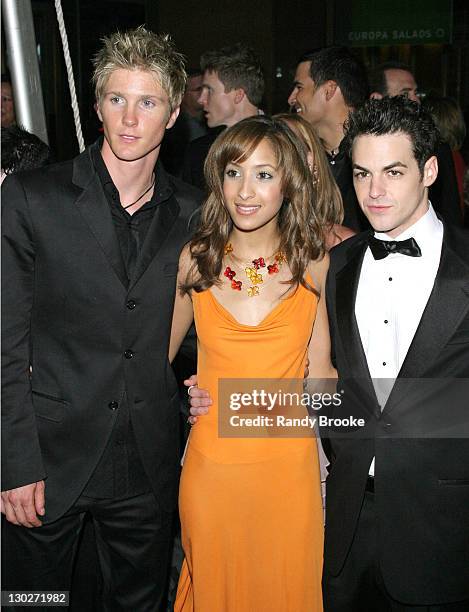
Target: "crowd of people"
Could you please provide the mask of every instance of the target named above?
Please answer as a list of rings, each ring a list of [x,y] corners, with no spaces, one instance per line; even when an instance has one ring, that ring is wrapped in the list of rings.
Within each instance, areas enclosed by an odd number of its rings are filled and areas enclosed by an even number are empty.
[[[178,507],[184,556],[174,606],[176,612],[460,612],[469,608],[469,436],[464,384],[469,378],[469,235],[463,226],[465,166],[457,154],[465,131],[456,103],[429,96],[422,105],[410,67],[392,61],[377,68],[370,78],[361,62],[345,47],[328,47],[300,56],[288,102],[292,112],[271,117],[263,112],[264,75],[255,52],[241,43],[203,54],[200,69],[188,72],[170,37],[139,28],[107,37],[93,61],[96,108],[104,133],[76,159],[49,165],[48,150],[39,147],[28,172],[20,152],[2,160],[2,437],[3,588],[12,609],[23,601],[14,594],[69,592],[79,538],[86,516],[93,522],[102,581],[102,610],[165,611],[173,540],[173,513]],[[192,429],[181,453],[180,391],[172,363],[179,353],[194,361],[194,373],[187,381]],[[230,396],[244,399],[251,384],[273,385],[276,399],[268,409],[254,401],[247,410],[230,405]],[[333,399],[318,406],[296,405],[297,420],[278,399],[280,393],[303,395]],[[232,415],[245,425],[233,432]],[[278,424],[292,422],[287,435]]]

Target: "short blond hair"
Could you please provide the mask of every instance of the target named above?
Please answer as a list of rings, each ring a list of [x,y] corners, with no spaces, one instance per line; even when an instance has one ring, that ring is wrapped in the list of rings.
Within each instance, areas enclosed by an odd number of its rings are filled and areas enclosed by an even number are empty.
[[[185,89],[187,77],[185,69],[185,57],[177,51],[170,35],[160,35],[147,30],[143,25],[137,28],[123,33],[118,31],[102,39],[103,46],[93,59],[94,71],[92,79],[95,89],[96,100],[99,103],[103,95],[106,84],[111,73],[118,69],[135,70],[139,69],[153,73],[157,82],[168,95],[171,111],[180,105]]]

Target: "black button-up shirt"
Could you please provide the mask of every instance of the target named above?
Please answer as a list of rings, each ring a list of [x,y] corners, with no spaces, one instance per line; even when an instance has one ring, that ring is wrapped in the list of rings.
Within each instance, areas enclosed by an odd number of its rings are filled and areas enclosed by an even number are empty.
[[[108,498],[129,497],[149,491],[150,485],[141,461],[132,426],[130,412],[126,396],[112,409],[117,411],[117,418],[110,439],[100,460],[91,478],[83,492],[85,496],[96,498]],[[90,147],[92,160],[109,204],[113,223],[129,282],[130,282],[144,242],[158,205],[172,194],[168,179],[160,163],[155,166],[155,185],[152,198],[131,215],[123,209],[118,191],[114,184],[101,155],[102,137]],[[130,305],[132,300],[123,303],[123,308],[134,310]]]

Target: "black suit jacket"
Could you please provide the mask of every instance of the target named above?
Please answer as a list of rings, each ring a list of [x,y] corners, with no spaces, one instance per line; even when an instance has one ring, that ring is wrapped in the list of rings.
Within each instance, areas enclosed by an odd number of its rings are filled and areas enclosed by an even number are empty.
[[[79,496],[98,461],[110,436],[124,394],[128,401],[135,437],[146,473],[162,507],[169,510],[175,506],[178,479],[179,411],[178,387],[167,357],[179,255],[182,247],[190,239],[189,221],[200,200],[200,193],[170,176],[168,197],[158,205],[129,285],[126,276],[108,204],[88,150],[74,160],[35,171],[8,177],[3,184],[2,221],[3,377],[2,384],[3,490],[46,479],[46,523],[60,517]]]
[[[333,249],[327,283],[327,295],[333,354],[339,377],[339,389],[346,388],[343,414],[351,411],[365,419],[366,427],[341,439],[331,436],[332,463],[327,483],[327,510],[325,554],[325,571],[333,575],[340,573],[353,539],[364,495],[371,458],[376,457],[375,478],[375,503],[378,527],[378,557],[387,590],[394,599],[411,604],[439,603],[469,599],[469,439],[420,438],[402,435],[423,423],[428,415],[420,383],[409,379],[427,379],[420,382],[434,384],[431,379],[447,379],[450,390],[455,378],[469,378],[469,233],[459,228],[445,226],[441,260],[433,289],[418,328],[393,389],[382,413],[370,377],[354,311],[361,266],[367,246],[367,232],[357,235]],[[443,427],[447,417],[454,417],[454,406],[443,395],[437,415]]]

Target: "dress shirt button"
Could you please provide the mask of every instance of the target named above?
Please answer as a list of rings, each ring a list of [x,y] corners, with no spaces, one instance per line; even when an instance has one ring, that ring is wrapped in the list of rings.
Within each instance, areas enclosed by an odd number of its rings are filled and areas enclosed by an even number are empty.
[[[109,401],[108,407],[110,410],[115,411],[117,408],[118,410],[118,402],[116,401],[111,401],[110,403]]]
[[[126,307],[130,310],[136,309],[135,308],[137,304],[134,299],[129,299],[126,304]]]
[[[384,323],[387,324],[388,324],[388,320],[384,320]]]
[[[386,366],[386,362],[382,362],[382,365],[385,366]]]
[[[126,359],[130,359],[133,358],[134,354],[132,350],[128,349],[124,351],[124,356]]]
[[[389,277],[388,280],[391,281],[394,279],[391,277]]]

